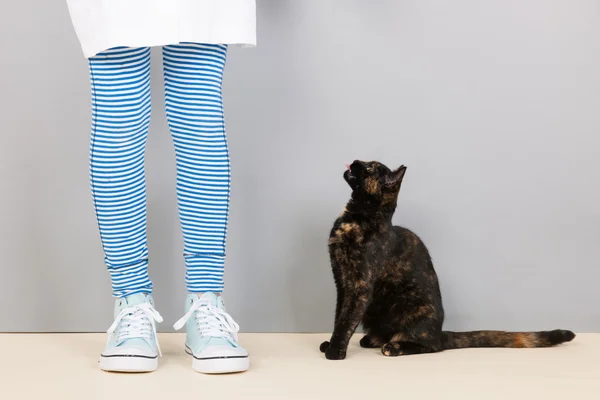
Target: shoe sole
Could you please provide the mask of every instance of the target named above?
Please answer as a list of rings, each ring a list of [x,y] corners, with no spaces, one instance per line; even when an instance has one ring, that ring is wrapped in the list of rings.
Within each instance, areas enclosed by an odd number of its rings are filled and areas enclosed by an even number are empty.
[[[100,369],[110,372],[127,372],[136,373],[151,372],[156,370],[158,366],[158,357],[130,356],[101,356],[99,362]]]
[[[249,356],[243,356],[219,357],[199,359],[194,356],[189,348],[186,345],[185,352],[192,357],[192,369],[197,372],[207,374],[223,374],[243,372],[249,370]]]

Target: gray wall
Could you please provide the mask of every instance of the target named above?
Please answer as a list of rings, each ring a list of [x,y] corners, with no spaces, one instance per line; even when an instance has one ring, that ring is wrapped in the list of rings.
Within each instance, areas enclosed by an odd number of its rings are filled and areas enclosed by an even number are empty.
[[[350,194],[341,177],[345,162],[358,158],[409,165],[395,221],[417,231],[430,247],[441,280],[449,328],[539,329],[561,327],[582,331],[600,331],[599,283],[600,195],[600,40],[600,4],[595,0],[526,0],[480,1],[402,0],[386,1],[258,0],[259,48],[231,50],[226,73],[226,112],[234,171],[226,297],[231,312],[245,331],[330,331],[334,304],[334,290],[326,249],[328,230]],[[0,331],[102,331],[111,323],[112,302],[88,187],[89,93],[87,63],[82,56],[63,1],[3,1],[0,11]],[[147,156],[151,269],[158,309],[165,317],[164,331],[183,312],[184,272],[174,190],[174,154],[164,116],[159,52],[154,52],[154,114]]]

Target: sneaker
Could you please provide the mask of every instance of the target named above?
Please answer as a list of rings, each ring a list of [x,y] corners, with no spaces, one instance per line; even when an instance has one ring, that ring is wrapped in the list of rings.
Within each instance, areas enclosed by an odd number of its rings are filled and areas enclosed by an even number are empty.
[[[154,308],[153,298],[150,294],[139,293],[116,300],[114,312],[115,320],[108,330],[109,337],[105,349],[100,356],[99,367],[103,370],[117,372],[148,372],[156,370],[158,365],[158,358],[161,354],[157,338],[155,322],[162,322],[162,318]]]
[[[186,353],[192,356],[192,369],[197,372],[212,374],[241,372],[249,369],[249,357],[247,351],[237,343],[238,339],[237,334],[239,330],[239,326],[226,311],[221,297],[213,293],[205,293],[200,297],[194,294],[188,294],[186,302],[186,313],[180,320],[175,323],[174,327],[177,331],[187,324],[186,343],[185,347]]]

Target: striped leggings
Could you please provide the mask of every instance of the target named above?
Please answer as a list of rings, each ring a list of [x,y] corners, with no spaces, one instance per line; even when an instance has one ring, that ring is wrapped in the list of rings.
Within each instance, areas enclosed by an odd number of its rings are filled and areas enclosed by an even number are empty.
[[[113,293],[118,298],[141,292],[151,292],[152,284],[148,275],[148,253],[146,233],[146,189],[144,167],[144,157],[151,112],[150,77],[150,48],[114,48],[89,59],[92,95],[92,127],[90,157],[90,169],[92,193],[107,266],[111,276]],[[226,45],[181,44],[165,46],[163,50],[164,75],[167,117],[176,152],[178,209],[184,238],[184,257],[186,265],[186,284],[189,292],[222,291],[230,191],[230,166],[224,122],[221,86],[227,49]]]

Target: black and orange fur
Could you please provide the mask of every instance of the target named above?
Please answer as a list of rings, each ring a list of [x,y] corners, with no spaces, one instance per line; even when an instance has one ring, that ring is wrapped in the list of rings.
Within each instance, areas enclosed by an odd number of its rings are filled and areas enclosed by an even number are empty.
[[[360,346],[368,348],[380,348],[385,356],[395,356],[438,352],[443,350],[473,347],[504,347],[521,348],[546,347],[570,341],[575,337],[573,331],[559,330],[536,332],[514,332],[492,331],[457,332],[442,331],[444,313],[438,279],[427,248],[417,235],[407,229],[392,225],[392,217],[396,208],[398,194],[406,170],[404,166],[392,171],[381,163],[355,161],[343,175],[352,190],[352,196],[346,207],[334,224],[329,239],[329,251],[337,292],[334,331],[330,341],[321,344],[320,349],[328,359],[337,360],[345,358],[348,344],[358,325],[362,322],[366,335],[360,340]]]

